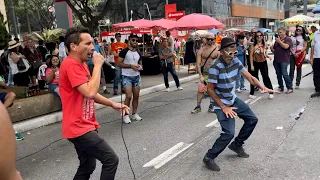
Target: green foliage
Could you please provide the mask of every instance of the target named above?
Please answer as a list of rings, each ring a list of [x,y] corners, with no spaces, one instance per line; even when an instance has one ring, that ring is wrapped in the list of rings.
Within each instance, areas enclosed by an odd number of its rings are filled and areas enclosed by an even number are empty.
[[[33,33],[28,35],[28,37],[29,37],[35,40],[44,40],[44,42],[59,42],[59,36],[65,36],[66,32],[66,30],[59,28],[51,30],[45,30],[41,33],[33,32]]]
[[[6,28],[7,21],[4,21],[4,17],[2,13],[0,11],[0,49],[4,49],[6,47],[9,40],[9,34]]]

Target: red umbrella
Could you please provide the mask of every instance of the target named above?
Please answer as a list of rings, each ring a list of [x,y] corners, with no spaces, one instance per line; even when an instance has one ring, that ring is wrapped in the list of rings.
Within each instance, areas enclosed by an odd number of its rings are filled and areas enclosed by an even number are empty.
[[[150,29],[156,25],[152,22],[152,21],[144,19],[139,19],[141,20],[138,20],[127,22],[116,24],[112,25],[113,27],[118,28],[135,28],[146,29]]]
[[[177,21],[176,26],[173,28],[171,29],[184,30],[196,30],[194,29],[201,30],[211,29],[215,28],[215,29],[224,27],[224,24],[223,24],[214,18],[206,15],[200,14],[191,14],[181,18]]]
[[[176,21],[174,21],[166,19],[158,19],[160,20],[156,20],[152,21],[156,26],[162,29],[171,29],[175,27],[176,23]]]

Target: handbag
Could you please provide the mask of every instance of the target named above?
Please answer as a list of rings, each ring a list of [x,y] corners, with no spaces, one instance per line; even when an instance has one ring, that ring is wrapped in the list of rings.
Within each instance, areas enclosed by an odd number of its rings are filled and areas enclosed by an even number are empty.
[[[300,66],[301,68],[306,55],[306,51],[304,51],[299,55],[300,56],[296,58],[295,62],[296,66],[300,68]],[[298,53],[302,51],[301,50],[298,50],[294,53]]]
[[[19,72],[25,70],[26,68],[25,62],[24,64],[22,57],[21,59],[20,57],[20,59],[17,63],[17,67],[19,71]]]
[[[206,60],[203,66],[201,66],[201,73],[205,72],[204,71],[204,68],[207,62],[211,55],[217,48],[218,47],[214,48],[206,59]]]
[[[35,70],[39,69],[39,68],[42,64],[43,63],[39,60],[34,60],[36,61],[33,61],[30,63],[33,70]]]

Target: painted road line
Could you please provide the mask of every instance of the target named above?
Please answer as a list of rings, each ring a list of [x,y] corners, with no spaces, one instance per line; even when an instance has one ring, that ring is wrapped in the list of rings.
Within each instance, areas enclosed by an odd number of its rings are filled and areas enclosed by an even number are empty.
[[[249,103],[249,105],[253,105],[255,103],[262,98],[260,97],[258,97],[254,99]]]
[[[150,161],[143,166],[144,167],[152,167],[152,166],[156,169],[160,168],[161,167],[174,158],[187,149],[193,145],[193,143],[189,144],[185,144],[182,142],[179,143],[166,151]]]
[[[206,124],[207,129],[208,127],[212,127],[218,123],[218,119],[215,120],[207,125]]]

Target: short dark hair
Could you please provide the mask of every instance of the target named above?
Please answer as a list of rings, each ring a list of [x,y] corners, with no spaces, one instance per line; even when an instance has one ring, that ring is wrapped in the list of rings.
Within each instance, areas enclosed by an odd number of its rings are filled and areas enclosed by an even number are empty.
[[[169,36],[171,35],[170,31],[166,31],[166,35]]]
[[[110,39],[111,43],[114,43],[115,39],[113,38]]]
[[[20,41],[19,38],[15,37],[17,38],[14,38],[15,41]]]
[[[115,36],[115,37],[120,36],[122,35],[120,33],[116,33]]]
[[[44,41],[40,39],[38,42],[39,45],[43,45],[44,43]]]
[[[89,31],[89,29],[81,26],[77,27],[73,27],[69,28],[66,34],[65,39],[65,46],[67,47],[68,51],[70,51],[70,47],[71,43],[78,45],[81,41],[81,37],[79,36],[83,33],[87,33],[90,34]]]
[[[65,41],[65,37],[61,36],[59,36],[59,40],[60,42],[64,42]]]

